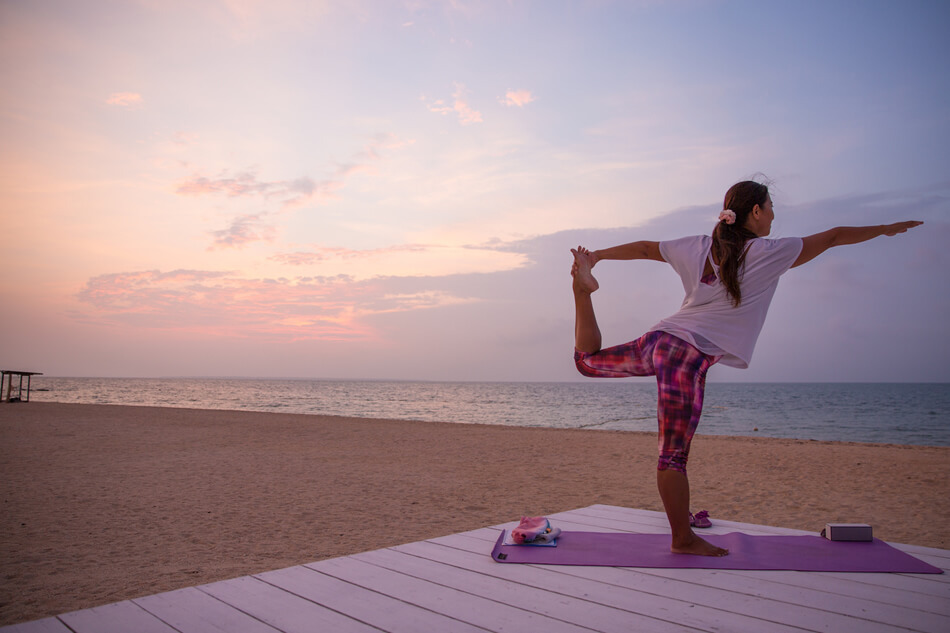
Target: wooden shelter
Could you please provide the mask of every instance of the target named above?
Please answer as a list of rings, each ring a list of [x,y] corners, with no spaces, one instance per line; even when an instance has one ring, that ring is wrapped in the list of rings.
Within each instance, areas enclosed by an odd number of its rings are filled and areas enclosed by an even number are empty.
[[[0,370],[0,402],[29,402],[31,377],[34,375],[42,375],[42,372],[32,372],[12,370]],[[18,376],[19,380],[16,391],[14,392],[13,376]],[[24,376],[28,379],[24,399],[23,380]]]

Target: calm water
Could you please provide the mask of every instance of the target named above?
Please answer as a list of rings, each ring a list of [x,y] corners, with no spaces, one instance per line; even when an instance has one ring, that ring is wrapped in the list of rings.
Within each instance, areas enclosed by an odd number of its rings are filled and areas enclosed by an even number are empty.
[[[134,379],[62,378],[35,376],[31,399],[37,401],[135,405],[298,413],[541,427],[656,431],[655,382],[626,380],[567,383],[506,383],[226,379]],[[708,383],[700,434],[760,436],[805,439],[950,446],[950,384],[892,384]]]

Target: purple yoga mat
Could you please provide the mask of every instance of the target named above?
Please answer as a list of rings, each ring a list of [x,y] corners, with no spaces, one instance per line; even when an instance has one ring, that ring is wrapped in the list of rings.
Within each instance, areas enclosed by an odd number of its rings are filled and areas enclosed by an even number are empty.
[[[712,557],[674,554],[669,551],[670,538],[668,534],[601,533],[595,532],[561,532],[555,548],[504,544],[505,531],[502,532],[492,552],[493,560],[502,563],[516,563],[663,568],[694,568],[715,569],[917,573],[940,574],[941,570],[897,549],[878,539],[868,542],[831,541],[819,536],[755,536],[736,532],[720,535],[702,535],[705,540],[731,551],[727,557]]]

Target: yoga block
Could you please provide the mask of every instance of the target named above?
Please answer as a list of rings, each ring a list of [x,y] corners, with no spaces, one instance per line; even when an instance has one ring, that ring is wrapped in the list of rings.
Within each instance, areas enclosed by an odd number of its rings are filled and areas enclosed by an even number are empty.
[[[872,541],[873,539],[871,526],[867,524],[858,524],[828,523],[822,533],[825,538],[834,541]]]

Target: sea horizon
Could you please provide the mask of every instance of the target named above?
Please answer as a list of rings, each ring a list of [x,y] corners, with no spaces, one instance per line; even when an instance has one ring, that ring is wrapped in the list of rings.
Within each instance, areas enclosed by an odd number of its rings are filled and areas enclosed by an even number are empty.
[[[184,375],[138,376],[87,376],[60,374],[47,374],[41,372],[33,374],[35,380],[39,380],[38,376],[45,378],[63,378],[113,380],[283,380],[291,381],[300,380],[322,382],[406,382],[439,383],[508,384],[590,384],[607,381],[653,381],[653,376],[638,376],[627,378],[610,379],[598,378],[583,378],[567,380],[477,380],[422,378],[350,378],[295,376],[272,376]],[[945,385],[950,386],[950,381],[936,380],[716,380],[708,378],[705,384],[750,385]],[[16,370],[3,370],[8,372]]]
[[[557,428],[575,428],[656,432],[656,385],[650,378],[553,382],[457,381],[430,381],[426,380],[190,377],[140,378],[63,377],[33,376],[30,399],[36,401],[294,413],[354,417]],[[950,446],[950,383],[836,382],[709,382],[706,386],[704,409],[697,434],[940,446]]]

